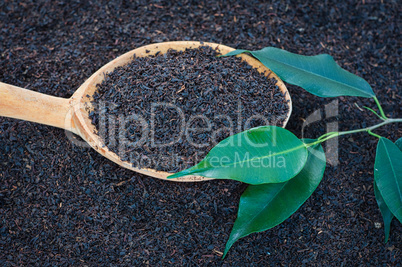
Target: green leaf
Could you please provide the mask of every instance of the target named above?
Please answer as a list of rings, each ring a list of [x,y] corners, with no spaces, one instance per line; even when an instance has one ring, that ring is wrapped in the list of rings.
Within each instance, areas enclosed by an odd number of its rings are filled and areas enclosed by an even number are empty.
[[[219,179],[230,179],[252,184],[277,183],[283,182],[292,178],[300,172],[306,163],[307,157],[307,149],[304,143],[300,141],[297,137],[287,130],[276,126],[261,126],[230,136],[215,146],[201,162],[190,168],[170,176],[167,178],[175,178],[190,175],[195,175]]]
[[[379,190],[375,181],[374,182],[374,191],[377,203],[381,212],[383,218],[384,224],[385,243],[387,242],[389,238],[391,222],[394,217],[392,213],[389,209],[382,196]],[[402,151],[402,137],[395,142],[395,143],[398,148]]]
[[[375,95],[370,85],[364,79],[353,74],[341,68],[329,54],[322,54],[314,56],[305,56],[296,54],[280,49],[272,47],[267,47],[257,51],[240,50],[236,50],[226,54],[223,56],[234,56],[246,52],[250,53],[263,64],[274,72],[285,82],[299,86],[311,93],[318,96],[323,97],[354,96],[367,97],[374,97]]]
[[[376,184],[380,193],[389,209],[396,218],[402,223],[402,151],[396,145],[386,138],[380,138],[377,147],[375,163],[374,174]]]
[[[395,144],[402,152],[402,137],[398,139],[395,143]]]
[[[315,191],[323,176],[326,164],[325,159],[325,155],[321,145],[309,148],[308,159],[302,171],[295,177],[287,182],[274,184],[252,185],[248,187],[241,197],[240,201],[238,214],[224,252],[223,257],[225,256],[233,244],[239,239],[252,233],[264,231],[274,227],[290,217],[310,196]],[[309,143],[315,140],[304,140]]]
[[[391,222],[393,218],[394,217],[392,213],[389,209],[384,200],[380,192],[379,191],[375,181],[374,182],[374,191],[377,203],[381,212],[383,218],[384,224],[385,243],[387,242],[389,238],[390,228]]]

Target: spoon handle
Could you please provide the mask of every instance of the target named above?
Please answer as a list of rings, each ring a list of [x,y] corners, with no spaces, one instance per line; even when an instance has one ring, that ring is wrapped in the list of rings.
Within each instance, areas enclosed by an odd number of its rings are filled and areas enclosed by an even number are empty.
[[[0,116],[8,117],[18,119],[29,121],[52,126],[68,130],[74,132],[76,132],[74,127],[72,127],[72,118],[71,114],[72,110],[70,104],[70,99],[55,97],[22,88],[0,82]]]

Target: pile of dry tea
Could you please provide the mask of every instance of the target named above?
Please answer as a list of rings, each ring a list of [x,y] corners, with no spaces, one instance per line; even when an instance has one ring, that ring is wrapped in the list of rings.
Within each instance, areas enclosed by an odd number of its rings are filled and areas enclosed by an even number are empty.
[[[90,113],[90,117],[105,145],[123,160],[132,163],[133,167],[148,168],[171,172],[177,172],[198,163],[212,147],[228,136],[256,126],[269,124],[282,125],[289,110],[284,96],[276,85],[276,80],[268,78],[239,58],[231,57],[217,57],[219,52],[210,47],[204,46],[199,48],[182,51],[169,50],[165,55],[158,54],[147,57],[136,57],[127,65],[116,68],[113,72],[106,74],[104,81],[98,85],[92,101],[95,109]]]

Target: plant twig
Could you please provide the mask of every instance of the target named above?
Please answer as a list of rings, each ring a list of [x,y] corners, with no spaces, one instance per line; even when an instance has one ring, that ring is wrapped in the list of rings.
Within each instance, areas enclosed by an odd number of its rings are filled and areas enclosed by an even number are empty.
[[[333,132],[327,133],[319,137],[316,142],[311,143],[306,146],[310,146],[318,144],[335,137],[350,134],[361,132],[366,132],[376,137],[380,138],[382,137],[372,132],[372,130],[376,129],[385,125],[392,123],[402,123],[402,118],[398,118],[396,119],[386,119],[382,122],[378,124],[368,127],[360,129],[347,131],[337,132]]]
[[[386,118],[384,118],[377,113],[377,112],[370,108],[365,106],[362,107],[372,112],[373,113],[382,120],[386,120]]]
[[[381,138],[383,137],[374,133],[370,130],[367,131],[368,133],[369,134],[380,139]]]
[[[375,95],[373,98],[377,105],[381,115],[381,117],[385,119],[385,120],[388,119],[385,114],[379,102],[379,101]]]

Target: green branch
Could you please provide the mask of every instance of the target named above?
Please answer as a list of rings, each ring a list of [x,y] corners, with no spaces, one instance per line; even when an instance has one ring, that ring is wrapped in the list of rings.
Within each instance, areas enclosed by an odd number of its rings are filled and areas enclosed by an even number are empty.
[[[326,141],[332,138],[344,135],[357,133],[360,132],[366,132],[378,138],[381,138],[381,136],[374,133],[372,131],[378,128],[391,123],[402,123],[402,118],[397,118],[399,119],[386,119],[382,122],[378,124],[368,127],[360,129],[347,131],[337,132],[333,132],[327,133],[319,137],[316,141],[312,143],[307,145],[308,146],[312,146]]]

